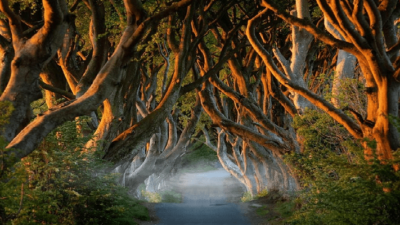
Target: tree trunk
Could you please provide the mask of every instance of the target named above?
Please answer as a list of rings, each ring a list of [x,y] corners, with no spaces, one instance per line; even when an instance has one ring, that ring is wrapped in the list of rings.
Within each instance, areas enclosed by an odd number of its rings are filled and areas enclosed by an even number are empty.
[[[338,108],[342,108],[342,107],[338,98],[342,91],[342,80],[349,79],[353,79],[357,60],[355,56],[343,50],[339,50],[337,59],[337,63],[334,76],[332,83],[332,96],[333,96],[331,100],[334,106]],[[341,40],[345,40],[340,34],[329,22],[325,17],[324,21],[326,29],[335,37]]]
[[[57,0],[53,1],[43,0],[43,5],[45,13],[45,24],[34,36],[27,40],[22,38],[21,20],[10,9],[7,1],[2,1],[0,9],[9,19],[12,33],[12,43],[14,48],[15,54],[11,64],[11,75],[7,86],[0,97],[0,101],[7,101],[12,102],[14,109],[8,123],[2,132],[3,137],[10,142],[22,128],[26,126],[31,119],[32,114],[31,112],[30,103],[41,98],[41,91],[38,84],[39,75],[43,68],[54,56],[60,45],[67,28],[66,18],[68,17],[68,10],[65,0]]]

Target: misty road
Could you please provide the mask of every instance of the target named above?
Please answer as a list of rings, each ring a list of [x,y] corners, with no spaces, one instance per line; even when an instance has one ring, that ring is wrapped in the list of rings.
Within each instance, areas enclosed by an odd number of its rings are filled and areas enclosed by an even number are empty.
[[[232,203],[228,203],[227,200],[233,198],[241,198],[237,191],[229,191],[230,190],[234,190],[234,185],[237,189],[239,184],[232,181],[230,174],[223,169],[216,170],[202,173],[191,173],[185,174],[180,177],[179,184],[183,197],[183,203],[165,203],[157,204],[155,208],[157,216],[160,218],[159,225],[187,225],[192,224],[203,225],[243,225],[250,224],[246,218],[242,214],[238,205]]]

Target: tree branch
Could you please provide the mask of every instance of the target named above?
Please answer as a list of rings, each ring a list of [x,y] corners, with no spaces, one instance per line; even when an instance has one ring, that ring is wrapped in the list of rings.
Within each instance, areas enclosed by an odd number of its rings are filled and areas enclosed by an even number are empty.
[[[319,96],[313,93],[307,89],[298,85],[285,77],[285,75],[278,69],[271,56],[264,48],[258,40],[255,34],[255,25],[259,22],[266,10],[264,10],[257,15],[248,22],[248,26],[246,32],[246,34],[251,44],[263,60],[274,76],[281,84],[290,89],[298,93],[308,100],[314,105],[320,108],[327,113],[338,122],[344,126],[355,138],[362,138],[363,136],[361,128],[349,117],[340,110],[336,109],[335,107]]]
[[[360,52],[357,50],[353,44],[337,39],[326,33],[315,26],[310,20],[304,19],[300,19],[289,14],[285,12],[281,12],[274,4],[270,3],[265,0],[263,0],[263,4],[268,7],[252,19],[263,17],[262,16],[267,13],[267,9],[272,10],[276,15],[285,21],[293,25],[304,28],[316,38],[329,45],[336,48],[342,49],[351,53],[356,56],[360,56]]]
[[[65,97],[70,100],[74,99],[76,98],[74,94],[71,93],[61,89],[55,87],[47,84],[40,80],[39,81],[39,85],[44,89],[61,95]]]
[[[5,14],[8,19],[9,19],[9,23],[11,30],[12,36],[14,41],[17,42],[22,38],[22,32],[21,21],[20,17],[11,10],[9,6],[8,0],[1,0],[0,3],[0,11]]]

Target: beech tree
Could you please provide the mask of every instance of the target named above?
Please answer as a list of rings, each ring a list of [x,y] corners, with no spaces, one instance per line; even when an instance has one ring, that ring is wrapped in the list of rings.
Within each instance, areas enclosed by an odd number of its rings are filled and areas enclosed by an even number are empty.
[[[7,86],[1,97],[1,101],[8,101],[12,103],[14,108],[10,121],[5,127],[3,135],[10,143],[7,147],[14,150],[6,151],[8,155],[15,154],[16,158],[21,158],[29,154],[48,133],[60,124],[77,116],[86,115],[96,110],[99,105],[107,98],[112,99],[115,95],[125,73],[127,64],[135,52],[136,47],[147,31],[163,18],[177,9],[188,5],[190,1],[179,2],[152,16],[148,17],[141,3],[136,1],[124,1],[125,8],[127,13],[127,26],[121,36],[120,41],[113,53],[104,65],[100,66],[104,60],[104,50],[98,42],[102,41],[97,37],[102,33],[96,23],[101,21],[96,11],[102,8],[94,1],[88,1],[90,9],[94,10],[92,16],[98,19],[92,19],[93,49],[92,58],[85,73],[82,77],[80,85],[74,87],[73,76],[68,69],[64,67],[64,73],[72,91],[78,98],[68,101],[53,108],[41,115],[29,124],[30,103],[37,98],[40,91],[37,84],[41,70],[54,56],[59,48],[64,37],[71,39],[66,33],[69,15],[66,2],[62,1],[43,1],[44,15],[44,26],[33,36],[26,41],[23,36],[20,18],[10,9],[7,1],[1,1],[1,10],[7,17],[9,21],[13,47],[16,54],[11,64],[11,76]],[[60,50],[60,64],[66,66],[67,62],[63,62],[65,53]],[[26,85],[27,82],[35,85]],[[87,83],[92,83],[88,88]],[[25,59],[20,57],[29,57]],[[32,66],[38,69],[30,68]],[[19,95],[21,99],[17,99]],[[91,61],[98,60],[98,62]]]
[[[47,103],[50,109],[40,115],[29,124],[23,124],[10,141],[6,155],[15,155],[17,160],[31,153],[46,134],[65,121],[84,115],[91,115],[93,124],[91,128],[95,130],[93,139],[86,144],[87,149],[96,147],[104,152],[104,159],[114,162],[116,169],[125,175],[126,170],[131,172],[126,177],[126,184],[136,187],[154,172],[161,173],[169,168],[185,149],[196,125],[201,109],[198,103],[188,124],[178,138],[176,119],[170,114],[179,97],[199,86],[200,80],[182,89],[183,81],[187,75],[195,58],[193,54],[197,44],[207,30],[201,30],[202,34],[192,39],[190,23],[194,20],[195,6],[190,6],[191,1],[182,1],[171,5],[164,10],[156,9],[151,17],[139,1],[124,1],[127,18],[125,31],[120,35],[110,37],[106,32],[105,19],[105,2],[97,1],[75,1],[70,8],[71,12],[86,6],[91,14],[89,29],[90,50],[86,52],[81,51],[80,38],[74,19],[66,21],[65,27],[58,38],[58,46],[48,60],[49,62],[57,52],[56,65],[50,63],[45,69],[43,65],[32,77],[38,84],[39,72],[42,79],[41,86],[47,89]],[[151,47],[152,40],[156,36],[164,36],[165,34],[155,34],[166,30],[157,31],[157,26],[162,19],[168,17],[166,34],[168,46],[160,45],[158,51],[153,51],[153,57],[158,54],[165,58],[163,63],[142,59],[148,54],[145,50]],[[63,76],[71,92],[66,91],[56,85],[56,79],[52,73]],[[54,106],[54,92],[70,100]],[[141,166],[133,172],[132,165],[137,165],[137,156],[143,153],[146,158]],[[210,10],[215,1],[202,3],[204,12]],[[155,101],[158,83],[162,83],[160,101]],[[102,106],[101,119],[98,124],[95,112],[100,105]],[[118,15],[124,18],[115,2],[109,1]],[[175,23],[182,23],[182,33],[173,27]],[[120,38],[120,42],[116,47],[108,40]],[[169,77],[170,60],[173,56],[172,76]],[[158,75],[164,63],[166,65],[162,78]],[[30,103],[35,99],[31,99],[26,105],[28,111],[30,111]],[[153,168],[156,158],[158,168]],[[16,120],[11,120],[12,124],[18,124]],[[43,3],[44,11],[48,10]],[[14,108],[20,107],[15,103]],[[150,144],[146,149],[146,143]]]
[[[322,109],[343,126],[357,139],[365,138],[376,142],[378,158],[383,161],[392,159],[392,151],[399,147],[398,131],[389,123],[390,116],[398,116],[398,91],[397,71],[395,62],[397,58],[391,56],[398,51],[394,46],[397,38],[395,38],[396,29],[393,20],[397,15],[396,1],[381,1],[377,3],[373,1],[356,1],[352,2],[334,1],[317,1],[319,7],[322,11],[324,16],[329,22],[340,34],[344,38],[344,42],[328,34],[317,27],[308,20],[292,16],[280,9],[272,1],[263,1],[264,10],[248,22],[247,35],[252,45],[272,72],[275,78],[279,80],[281,84],[300,94],[316,106]],[[321,41],[334,47],[342,49],[354,55],[357,59],[366,82],[366,92],[368,100],[366,118],[362,118],[361,114],[353,110],[349,111],[354,115],[354,119],[350,117],[341,110],[336,108],[331,104],[313,93],[288,79],[277,67],[273,62],[270,54],[261,45],[254,33],[254,27],[268,11],[272,10],[278,16],[292,25],[297,26],[309,32]],[[367,158],[372,157],[372,151],[368,141],[364,141],[365,153]]]
[[[377,156],[382,163],[393,158],[391,153],[399,147],[398,131],[390,124],[391,117],[398,117],[398,80],[399,47],[395,22],[400,10],[396,1],[317,1],[297,0],[276,5],[274,1],[233,0],[222,2],[213,0],[147,1],[129,0],[119,1],[81,0],[72,1],[62,0],[25,2],[0,0],[0,9],[3,16],[0,21],[0,92],[0,102],[11,104],[13,109],[8,123],[2,127],[1,134],[9,143],[3,157],[3,164],[14,156],[18,160],[30,154],[49,133],[64,122],[82,116],[90,116],[89,132],[82,125],[80,135],[93,134],[93,139],[86,144],[86,150],[95,149],[101,152],[104,159],[113,163],[113,170],[122,174],[121,182],[135,190],[139,184],[150,177],[159,183],[171,170],[176,160],[186,151],[203,110],[212,122],[202,128],[206,144],[216,151],[223,167],[239,180],[252,195],[265,189],[291,192],[299,189],[299,178],[283,159],[286,153],[302,153],[302,138],[292,126],[293,118],[304,115],[308,110],[322,110],[346,128],[353,137],[363,143],[366,158],[371,159],[374,151],[370,141],[376,142]],[[367,104],[347,104],[358,100],[346,100],[347,107],[343,107],[339,95],[343,90],[344,77],[359,78],[365,85]],[[189,121],[185,127],[178,120],[180,99],[189,93],[196,96]],[[31,103],[44,96],[48,110],[32,118]],[[325,100],[327,91],[334,97]]]

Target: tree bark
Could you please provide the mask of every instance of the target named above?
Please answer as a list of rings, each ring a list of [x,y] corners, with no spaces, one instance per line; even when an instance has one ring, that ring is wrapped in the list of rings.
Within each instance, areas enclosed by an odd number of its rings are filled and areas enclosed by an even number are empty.
[[[342,87],[342,80],[349,79],[353,79],[357,60],[355,56],[343,50],[339,49],[337,63],[334,76],[332,83],[332,94],[333,96],[331,100],[334,106],[338,108],[342,108],[338,97],[341,93]],[[328,31],[335,37],[341,40],[345,40],[336,29],[331,25],[327,19],[324,19],[325,26]]]
[[[136,14],[139,7],[129,0],[125,0],[125,5],[128,14],[127,27],[122,36],[119,44],[113,54],[102,68],[88,90],[76,100],[70,101],[57,107],[37,118],[27,126],[11,141],[7,148],[20,149],[16,150],[8,151],[9,154],[15,154],[16,158],[21,158],[31,153],[42,139],[56,127],[61,124],[78,116],[87,114],[96,110],[99,105],[108,97],[113,95],[120,84],[122,80],[121,71],[132,56],[135,51],[135,46],[141,39],[146,31],[151,25],[155,25],[160,19],[177,10],[190,4],[192,0],[183,0],[146,19],[142,18],[140,13]],[[6,89],[13,90],[9,84]],[[14,124],[16,126],[17,122],[13,122],[10,126]]]
[[[33,36],[27,40],[22,38],[22,33],[21,22],[18,16],[12,12],[8,5],[8,1],[4,0],[0,2],[0,10],[9,18],[12,37],[12,42],[15,54],[11,64],[11,76],[7,86],[0,97],[0,101],[7,101],[12,102],[14,109],[7,125],[5,125],[2,135],[7,141],[11,141],[22,128],[28,124],[31,118],[31,112],[30,103],[41,97],[41,92],[38,83],[39,75],[42,69],[53,57],[60,46],[62,38],[67,28],[68,9],[64,0],[59,0],[53,1],[43,0],[44,14],[44,26]]]

